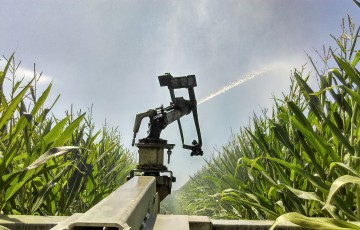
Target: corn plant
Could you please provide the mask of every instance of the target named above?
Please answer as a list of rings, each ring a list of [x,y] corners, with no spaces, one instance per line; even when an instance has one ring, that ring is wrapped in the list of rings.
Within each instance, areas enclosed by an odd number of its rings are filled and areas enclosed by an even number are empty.
[[[334,37],[338,47],[337,49],[324,49],[324,53],[321,57],[325,67],[321,70],[310,57],[316,74],[305,73],[305,69],[293,71],[291,80],[290,93],[274,100],[274,106],[271,112],[265,111],[260,116],[254,115],[252,123],[245,127],[223,148],[217,157],[213,157],[204,168],[195,175],[180,191],[178,198],[185,213],[196,213],[210,215],[214,218],[245,219],[277,219],[298,220],[297,224],[310,217],[328,217],[331,223],[350,229],[349,224],[336,220],[353,221],[360,221],[359,158],[359,133],[360,74],[356,67],[360,59],[360,52],[356,45],[360,29],[355,27],[349,16],[347,21],[343,20],[343,31],[339,38]],[[317,87],[309,83],[311,78],[317,79]],[[199,207],[210,207],[205,210]]]
[[[69,215],[75,212],[83,212],[113,191],[124,182],[127,175],[133,164],[132,155],[122,147],[117,129],[104,126],[102,130],[96,131],[90,114],[68,112],[64,118],[59,119],[49,113],[58,99],[58,97],[47,107],[46,102],[53,84],[48,85],[42,93],[38,96],[38,82],[41,76],[34,73],[33,79],[27,82],[22,77],[19,81],[16,72],[19,66],[11,55],[0,75],[0,209],[1,213],[9,214]]]

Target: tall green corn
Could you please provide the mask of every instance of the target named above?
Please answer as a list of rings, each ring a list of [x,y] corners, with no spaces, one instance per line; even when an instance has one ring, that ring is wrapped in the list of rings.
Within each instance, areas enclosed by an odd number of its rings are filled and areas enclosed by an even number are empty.
[[[241,219],[275,219],[285,213],[294,212],[310,217],[328,217],[344,220],[360,220],[360,199],[359,186],[354,177],[359,177],[359,154],[360,118],[359,114],[360,92],[360,74],[356,67],[360,59],[360,53],[356,45],[360,28],[356,29],[349,16],[346,29],[343,20],[343,32],[340,37],[335,39],[339,47],[335,49],[323,50],[330,55],[322,58],[326,71],[321,71],[310,58],[315,70],[315,75],[305,74],[305,70],[296,70],[292,72],[290,92],[281,98],[274,98],[274,106],[271,112],[265,111],[259,116],[254,115],[252,123],[242,129],[217,155],[183,187],[178,196],[179,203],[186,214],[203,214],[218,218]],[[334,193],[330,193],[334,182],[342,184]],[[343,175],[351,175],[354,183],[349,183],[349,179],[344,181]],[[317,86],[309,83],[312,78],[316,78]]]
[[[125,181],[126,176],[134,163],[131,154],[121,145],[118,130],[105,125],[102,130],[95,130],[91,112],[87,116],[83,113],[74,114],[70,112],[63,118],[59,119],[50,113],[58,98],[48,106],[45,106],[53,84],[48,85],[42,93],[38,96],[38,83],[41,76],[34,75],[33,79],[27,82],[23,79],[19,80],[16,74],[17,66],[13,54],[7,61],[4,70],[0,72],[0,209],[1,213],[9,214],[69,215],[75,212],[84,212],[113,191]]]

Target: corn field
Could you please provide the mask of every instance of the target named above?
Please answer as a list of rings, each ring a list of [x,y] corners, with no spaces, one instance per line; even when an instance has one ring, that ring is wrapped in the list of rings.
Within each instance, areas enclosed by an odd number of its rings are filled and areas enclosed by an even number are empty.
[[[274,105],[271,111],[264,110],[262,114],[253,116],[251,124],[242,128],[239,133],[233,136],[227,145],[223,146],[217,155],[211,158],[203,168],[193,176],[189,182],[182,187],[177,196],[178,212],[194,215],[206,215],[214,218],[272,220],[288,220],[306,227],[319,228],[310,217],[327,217],[334,226],[342,225],[346,229],[360,229],[342,221],[360,221],[360,142],[360,115],[359,111],[360,99],[360,73],[357,68],[360,58],[360,52],[357,45],[360,27],[356,28],[349,16],[342,24],[342,32],[339,38],[334,37],[338,48],[324,48],[320,56],[321,64],[316,62],[309,56],[310,63],[314,68],[314,73],[306,73],[306,69],[294,70],[291,75],[291,84],[289,93],[280,98],[274,98]]]
[[[315,71],[308,73],[306,68],[292,71],[289,93],[274,99],[274,106],[270,111],[264,110],[262,114],[254,115],[250,124],[244,127],[213,157],[176,193],[177,212],[190,215],[205,215],[214,218],[268,220],[276,220],[275,224],[285,221],[290,221],[308,228],[333,229],[360,229],[348,221],[360,221],[360,87],[360,73],[357,68],[360,58],[358,42],[360,27],[356,27],[350,16],[342,21],[342,32],[338,38],[333,37],[338,47],[323,48],[319,63],[309,56],[309,61]],[[40,95],[37,86],[41,76],[35,74],[30,82],[20,78],[15,74],[19,67],[13,55],[6,60],[7,64],[0,73],[0,212],[6,214],[52,215],[70,215],[77,212],[85,212],[125,182],[126,177],[135,164],[132,154],[122,146],[118,130],[105,125],[99,131],[94,127],[91,110],[87,113],[69,111],[60,119],[51,114],[59,96],[48,105],[48,98],[52,87],[50,83]],[[316,220],[312,217],[322,217]]]
[[[51,111],[59,97],[47,105],[52,84],[48,85],[40,95],[37,86],[41,76],[34,73],[33,79],[27,82],[18,76],[16,72],[19,67],[12,56],[6,60],[7,63],[0,75],[0,210],[3,214],[61,215],[70,215],[76,212],[84,212],[109,194],[126,181],[126,177],[134,164],[133,156],[121,144],[118,130],[104,125],[102,129],[96,130],[92,120],[91,109],[88,114],[79,112],[75,114],[71,111],[66,113],[64,118],[59,119],[52,115]]]

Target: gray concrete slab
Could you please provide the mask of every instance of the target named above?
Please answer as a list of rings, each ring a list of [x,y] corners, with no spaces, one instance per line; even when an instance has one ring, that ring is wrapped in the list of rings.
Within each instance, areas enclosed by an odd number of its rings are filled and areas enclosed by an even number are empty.
[[[188,216],[184,215],[164,215],[158,214],[156,219],[155,224],[153,229],[156,230],[190,230],[189,225],[189,221]]]

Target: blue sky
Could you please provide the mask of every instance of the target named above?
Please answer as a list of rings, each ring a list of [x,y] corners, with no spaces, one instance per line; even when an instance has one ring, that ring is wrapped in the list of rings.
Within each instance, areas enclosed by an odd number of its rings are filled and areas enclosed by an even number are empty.
[[[238,86],[200,105],[198,109],[204,145],[205,158],[214,154],[214,150],[227,143],[232,133],[236,133],[242,126],[247,124],[254,112],[259,113],[262,108],[270,108],[272,104],[272,95],[280,95],[288,90],[290,73],[295,68],[299,68],[308,62],[305,51],[309,53],[317,59],[314,49],[322,50],[322,45],[336,46],[330,35],[339,36],[341,32],[341,19],[351,15],[356,25],[360,23],[359,10],[351,0],[259,0],[215,1],[199,0],[167,1],[163,0],[107,1],[49,1],[41,0],[27,1],[23,0],[11,1],[1,0],[0,19],[0,53],[8,57],[13,51],[17,60],[21,60],[24,73],[32,68],[35,62],[39,72],[43,72],[53,84],[53,97],[60,93],[61,97],[54,111],[60,115],[72,105],[76,109],[86,110],[93,105],[93,116],[99,128],[106,120],[110,125],[119,127],[124,145],[134,152],[135,148],[131,147],[132,128],[136,114],[161,105],[168,105],[170,101],[167,90],[158,86],[157,76],[169,72],[176,76],[196,74],[198,83],[196,94],[199,99],[205,97],[225,85],[262,68],[276,65],[282,68],[261,75]],[[205,163],[201,157],[191,158],[188,151],[181,149],[180,139],[175,123],[164,132],[163,138],[176,144],[169,169],[173,170],[179,181],[173,187],[178,188],[197,170]],[[190,139],[196,137],[191,128],[191,116],[184,118],[185,136]],[[144,137],[147,125],[144,121],[138,137]]]

